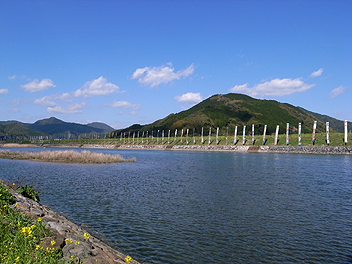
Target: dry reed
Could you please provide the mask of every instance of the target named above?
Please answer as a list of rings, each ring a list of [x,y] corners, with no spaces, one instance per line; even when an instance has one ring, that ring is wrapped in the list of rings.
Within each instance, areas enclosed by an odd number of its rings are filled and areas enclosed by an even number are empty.
[[[105,164],[110,163],[129,162],[133,162],[137,160],[135,158],[125,159],[121,155],[117,154],[112,155],[110,154],[99,153],[87,151],[78,152],[73,150],[55,151],[28,152],[13,151],[5,150],[0,150],[0,158],[7,159],[13,159],[26,160],[47,162],[64,163],[70,163],[93,164]]]

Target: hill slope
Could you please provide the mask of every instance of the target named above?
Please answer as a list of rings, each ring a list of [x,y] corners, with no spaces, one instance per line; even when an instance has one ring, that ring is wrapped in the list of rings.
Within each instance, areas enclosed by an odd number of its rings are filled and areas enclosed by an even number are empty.
[[[52,117],[47,119],[39,120],[32,124],[27,123],[23,123],[16,121],[0,121],[0,135],[19,136],[52,136],[62,138],[74,138],[81,134],[100,133],[106,133],[111,131],[114,129],[109,126],[103,123],[93,123],[86,125],[65,122],[54,117]]]
[[[272,100],[263,100],[255,99],[249,96],[241,94],[230,93],[223,95],[220,94],[212,96],[189,109],[175,114],[171,114],[164,118],[143,126],[135,125],[125,129],[114,131],[118,133],[123,132],[168,130],[183,129],[188,129],[192,132],[194,128],[197,135],[200,133],[202,127],[206,129],[219,127],[223,132],[228,129],[232,133],[236,125],[241,130],[245,124],[247,128],[250,132],[252,124],[254,124],[256,133],[263,133],[264,125],[267,125],[267,134],[275,133],[276,125],[280,125],[280,133],[284,133],[286,129],[286,124],[290,123],[290,132],[297,133],[298,127],[298,123],[302,123],[302,133],[311,133],[314,121],[318,121],[317,132],[325,132],[325,119],[319,119],[320,115],[315,115],[302,108],[279,102]],[[331,132],[335,131],[334,124],[330,124]]]

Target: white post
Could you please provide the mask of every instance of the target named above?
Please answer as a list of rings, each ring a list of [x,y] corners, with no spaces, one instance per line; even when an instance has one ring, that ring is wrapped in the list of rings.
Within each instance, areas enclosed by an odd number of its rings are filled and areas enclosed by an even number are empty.
[[[246,126],[244,126],[243,129],[243,139],[242,144],[245,145],[245,140],[246,142],[245,136]]]
[[[209,139],[208,143],[210,146],[211,142],[211,126],[209,129]]]
[[[346,119],[344,122],[344,141],[345,145],[347,144],[348,140],[348,122]]]
[[[183,141],[183,136],[184,130],[182,128],[181,133],[181,144]]]
[[[202,126],[201,133],[201,142],[203,145],[204,141],[203,132],[203,128]]]
[[[170,144],[170,133],[171,131],[169,129],[168,134],[168,144]]]
[[[174,143],[176,142],[177,134],[177,129],[175,129],[175,132]]]
[[[265,145],[266,141],[266,135],[267,125],[264,126],[263,139],[263,145]]]
[[[216,142],[217,146],[219,143],[219,138],[218,140],[219,134],[219,127],[217,127],[216,138]]]
[[[301,146],[301,132],[302,126],[300,122],[298,125],[299,126],[298,131],[298,145]]]
[[[278,141],[279,126],[280,125],[277,125],[275,135],[275,140],[274,145],[277,145]]]
[[[314,121],[313,127],[313,131],[312,140],[314,146],[316,139],[316,133],[317,121]]]
[[[254,129],[254,127],[255,129],[254,124],[252,124],[252,143],[254,146],[255,140],[255,135],[254,137],[255,134]]]
[[[286,144],[289,145],[289,123],[287,123],[286,132]]]
[[[189,142],[188,141],[189,129],[187,129],[186,134],[186,143],[188,146]]]
[[[328,146],[330,144],[329,135],[329,122],[326,122],[326,142]]]
[[[238,143],[237,142],[237,126],[235,126],[234,137],[234,144]]]

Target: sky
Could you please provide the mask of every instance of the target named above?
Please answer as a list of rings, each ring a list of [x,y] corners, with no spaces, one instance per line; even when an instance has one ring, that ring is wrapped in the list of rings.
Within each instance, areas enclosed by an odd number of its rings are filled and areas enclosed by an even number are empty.
[[[339,119],[352,121],[352,1],[332,0],[277,1],[175,0],[120,0],[59,0],[1,0],[0,8],[0,121],[15,120],[28,123],[51,117],[55,117],[64,121],[80,123],[103,122],[117,129],[127,127],[133,124],[149,124],[170,114],[185,110],[214,94],[243,93],[255,98],[275,100]]]

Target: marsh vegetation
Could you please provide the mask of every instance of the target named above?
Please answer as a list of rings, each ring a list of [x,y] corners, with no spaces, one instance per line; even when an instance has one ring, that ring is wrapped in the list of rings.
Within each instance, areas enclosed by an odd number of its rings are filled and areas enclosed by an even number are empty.
[[[79,152],[80,151],[68,150],[49,151],[31,152],[12,151],[6,150],[0,150],[0,158],[5,159],[11,159],[26,160],[46,162],[65,163],[93,164],[103,164],[112,163],[129,162],[133,162],[137,160],[134,158],[124,159],[121,155],[117,154],[108,154],[92,152],[86,150]]]

